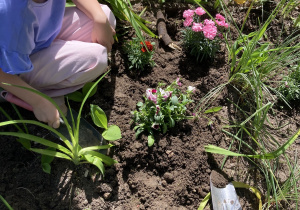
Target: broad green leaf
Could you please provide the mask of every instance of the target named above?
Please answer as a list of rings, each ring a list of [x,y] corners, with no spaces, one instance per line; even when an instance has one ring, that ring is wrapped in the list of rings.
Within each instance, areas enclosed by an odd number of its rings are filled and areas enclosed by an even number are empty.
[[[100,107],[96,105],[90,104],[90,107],[92,119],[96,126],[106,129],[107,129],[107,118],[105,113]]]
[[[113,159],[108,156],[105,155],[98,152],[92,151],[87,151],[85,156],[87,155],[91,155],[91,156],[100,158],[102,161],[103,162],[107,165],[110,166],[116,163],[118,163],[117,161]]]
[[[96,82],[89,82],[87,83],[86,83],[82,89],[83,96],[86,96],[87,95],[89,91],[95,83]],[[92,97],[97,91],[98,86],[96,85],[92,90],[89,95],[88,97]]]
[[[103,175],[104,175],[105,171],[104,164],[103,166],[102,159],[91,155],[84,155],[85,159],[90,163],[94,165],[100,170]]]
[[[117,140],[122,138],[121,133],[121,131],[119,127],[115,125],[112,125],[108,127],[102,134],[103,138],[109,141],[112,141]]]
[[[135,135],[137,139],[139,136],[144,130],[143,128],[138,128],[140,129],[136,130],[136,131]]]
[[[163,133],[164,135],[167,131],[167,125],[165,124],[163,124]]]
[[[218,112],[219,111],[223,108],[221,107],[214,107],[210,109],[209,109],[204,112],[205,114]]]
[[[51,170],[51,165],[50,165],[54,158],[53,156],[44,155],[44,153],[41,158],[41,163],[43,171],[49,174],[50,174]],[[55,151],[55,149],[50,147],[48,148],[46,149],[48,150]]]
[[[44,172],[50,174],[51,172],[51,165],[48,163],[42,163],[42,168]]]
[[[154,143],[155,140],[153,135],[149,135],[148,138],[148,146],[151,147]]]
[[[98,168],[99,168],[99,169],[101,172],[104,177],[105,172],[105,168],[101,160],[102,159],[97,158],[99,157],[94,157],[94,161],[91,163],[94,165]]]
[[[173,105],[177,105],[178,104],[178,100],[177,96],[172,96],[171,101]]]
[[[105,145],[95,146],[88,147],[84,147],[86,148],[80,150],[79,152],[79,156],[82,155],[83,155],[88,151],[92,151],[106,149],[113,147],[115,145],[109,144]]]
[[[84,97],[82,93],[78,91],[76,91],[67,95],[68,100],[71,100],[77,102],[82,102]]]
[[[17,141],[21,143],[23,146],[24,147],[28,150],[31,148],[31,145],[29,140],[22,138],[18,138]]]
[[[70,157],[62,153],[55,151],[48,150],[44,149],[40,149],[32,148],[30,150],[37,153],[45,155],[52,156],[65,159],[69,160],[73,160]]]
[[[137,105],[139,107],[143,106],[143,103],[142,102],[138,102]]]
[[[171,116],[170,119],[170,127],[174,127],[175,126],[175,122],[173,118]]]

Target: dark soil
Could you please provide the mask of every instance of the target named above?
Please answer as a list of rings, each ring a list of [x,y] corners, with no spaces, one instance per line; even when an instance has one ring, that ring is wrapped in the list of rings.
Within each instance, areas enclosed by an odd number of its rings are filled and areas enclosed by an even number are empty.
[[[228,81],[229,71],[227,51],[223,43],[213,62],[197,64],[194,58],[189,56],[183,51],[173,50],[163,44],[160,40],[150,38],[146,39],[157,42],[154,57],[156,65],[153,69],[147,69],[142,72],[129,71],[125,55],[122,50],[122,43],[134,34],[130,32],[120,38],[119,43],[115,45],[111,57],[111,72],[100,82],[97,94],[89,99],[84,109],[83,117],[92,122],[89,113],[89,104],[97,104],[105,111],[109,119],[109,124],[116,124],[121,128],[123,139],[114,142],[115,146],[110,153],[119,163],[107,168],[104,179],[95,167],[88,165],[76,166],[70,162],[59,159],[53,160],[51,174],[47,174],[42,171],[40,160],[40,155],[28,151],[12,137],[0,136],[0,194],[11,204],[14,209],[54,209],[58,210],[69,209],[105,209],[118,210],[151,209],[172,210],[197,209],[201,201],[210,191],[210,175],[212,171],[221,168],[223,156],[207,154],[204,150],[204,146],[211,144],[227,149],[232,140],[224,135],[221,130],[224,125],[228,125],[232,111],[229,106],[226,99],[229,95],[226,89],[210,106],[223,106],[222,110],[217,113],[200,116],[198,120],[182,121],[164,135],[160,133],[155,133],[155,143],[150,149],[147,145],[147,136],[143,135],[137,140],[131,123],[131,111],[135,110],[137,102],[142,101],[147,88],[156,87],[159,81],[169,84],[180,76],[183,87],[193,86],[197,88],[194,98],[195,104],[189,107],[189,115],[197,103],[207,92],[218,85]],[[240,181],[256,187],[264,193],[264,176],[250,163],[240,158],[228,158],[222,172],[236,181]],[[174,4],[174,10],[171,5],[165,8],[168,30],[171,38],[181,47],[182,11],[188,8],[186,4]],[[153,23],[148,25],[156,34],[155,4],[149,5],[146,0],[144,4],[140,3],[133,4],[137,13],[141,12],[146,5],[148,8],[143,17]],[[258,209],[258,203],[256,197],[249,191],[237,190],[238,195],[242,198],[243,209]],[[58,142],[51,134],[34,126],[29,126],[29,131],[33,134]],[[235,19],[243,19],[247,10],[232,5],[230,8]],[[1,104],[1,107],[8,111],[13,118],[18,118],[9,104]],[[24,110],[19,110],[27,118],[33,118],[32,114]],[[252,14],[254,18],[247,24],[252,27],[257,19],[256,14]],[[124,32],[124,23],[119,22],[118,32]],[[299,120],[299,112],[294,112],[292,117]],[[70,103],[75,110],[79,107],[79,103]],[[290,133],[296,130],[299,124],[294,124]],[[14,131],[14,127],[6,126],[5,130]],[[254,30],[247,25],[245,29],[250,32]],[[6,120],[5,116],[0,114],[0,121]],[[214,123],[208,127],[208,118]],[[276,35],[268,34],[271,38],[276,39]],[[237,36],[231,26],[233,37]],[[294,149],[299,149],[299,145],[295,145]],[[0,201],[0,210],[4,208]],[[275,29],[281,25],[274,25]],[[212,209],[210,203],[207,208]]]
[[[226,174],[225,175],[215,170],[214,169],[211,173],[211,178],[210,176],[211,182],[213,185],[214,186],[218,188],[225,188],[227,184],[229,184],[230,181]]]

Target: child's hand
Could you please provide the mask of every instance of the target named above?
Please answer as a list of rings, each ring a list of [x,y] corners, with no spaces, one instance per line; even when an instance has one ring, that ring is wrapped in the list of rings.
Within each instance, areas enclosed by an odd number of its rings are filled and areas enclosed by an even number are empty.
[[[45,99],[40,101],[35,105],[33,105],[33,111],[36,118],[40,121],[47,123],[50,127],[57,128],[60,126],[60,122],[59,113],[55,106],[50,102],[47,100]]]
[[[92,32],[92,41],[96,43],[98,43],[106,47],[107,48],[107,52],[110,52],[112,48],[114,41],[115,30],[113,28],[110,24],[106,17],[105,15],[105,17],[101,17],[98,19],[94,21],[94,24]]]

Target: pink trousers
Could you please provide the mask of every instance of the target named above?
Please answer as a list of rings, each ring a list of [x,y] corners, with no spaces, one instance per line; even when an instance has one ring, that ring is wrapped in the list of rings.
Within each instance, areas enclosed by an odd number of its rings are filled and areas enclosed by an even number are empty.
[[[53,98],[59,106],[64,103],[64,95],[75,91],[83,87],[84,84],[93,80],[106,71],[107,67],[107,49],[103,46],[96,43],[92,43],[91,38],[91,34],[93,26],[93,21],[86,16],[85,14],[75,7],[67,7],[65,11],[61,32],[49,47],[38,52],[30,56],[34,68],[31,72],[22,74],[20,76],[21,78],[33,87]],[[111,11],[106,5],[102,5],[102,8],[111,24],[115,29],[116,21],[115,17]]]

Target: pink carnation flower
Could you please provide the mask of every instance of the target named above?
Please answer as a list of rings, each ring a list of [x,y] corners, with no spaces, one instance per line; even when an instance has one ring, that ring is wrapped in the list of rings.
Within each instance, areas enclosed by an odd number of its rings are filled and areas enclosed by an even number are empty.
[[[157,90],[153,89],[147,89],[146,92],[146,97],[147,99],[153,101],[156,105],[157,101],[157,96],[152,94],[157,92]]]
[[[172,91],[165,91],[162,89],[160,89],[160,92],[163,98],[166,100],[170,97],[172,96]]]
[[[221,16],[223,15],[217,14],[216,15],[215,19],[221,21],[225,21],[225,17]]]
[[[176,79],[176,83],[180,88],[182,85],[182,84],[179,80],[181,79],[179,78]]]
[[[188,9],[189,10],[185,10],[183,13],[183,17],[186,18],[192,18],[194,14],[194,10]]]
[[[217,25],[222,26],[226,28],[230,27],[229,26],[229,24],[228,24],[224,21],[220,21],[216,20]]]
[[[156,116],[158,114],[160,110],[160,106],[158,105],[156,105]]]
[[[188,86],[187,92],[190,92],[195,93],[196,89],[196,88],[192,86]]]
[[[205,14],[206,13],[204,9],[202,7],[198,7],[195,11],[196,14],[200,16]]]
[[[217,34],[217,27],[214,25],[205,25],[203,28],[203,33],[205,37],[211,40],[213,40]]]
[[[191,25],[193,21],[193,18],[186,18],[183,24],[184,24],[185,27],[187,27]]]
[[[214,26],[215,24],[216,23],[212,20],[205,19],[204,21],[204,25],[210,25]]]
[[[203,30],[203,24],[201,23],[193,23],[192,30],[195,32],[199,32]]]
[[[215,20],[216,18],[216,21],[217,25],[222,26],[226,28],[230,27],[229,26],[229,24],[225,22],[225,17],[221,16],[223,15],[217,14]]]

